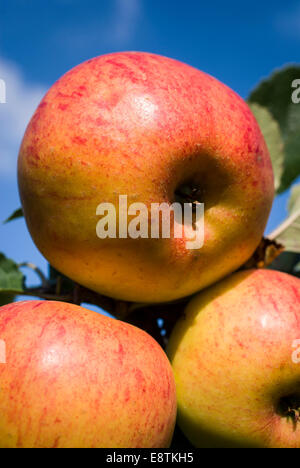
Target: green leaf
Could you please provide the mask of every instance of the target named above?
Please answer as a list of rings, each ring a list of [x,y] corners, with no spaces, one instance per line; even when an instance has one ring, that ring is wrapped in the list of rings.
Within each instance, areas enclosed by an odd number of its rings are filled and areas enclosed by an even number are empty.
[[[267,109],[256,103],[250,103],[250,107],[256,118],[266,141],[270,154],[272,162],[274,173],[275,183],[275,187],[276,191],[279,189],[283,172],[284,162],[284,144],[281,135],[280,129],[277,121],[273,118],[271,114]]]
[[[300,174],[300,103],[293,102],[292,97],[297,90],[293,85],[295,81],[300,79],[300,65],[295,65],[286,67],[282,70],[278,70],[267,79],[260,83],[256,89],[251,94],[249,98],[249,103],[256,103],[267,109],[279,125],[284,145],[284,171],[278,192],[284,192]]]
[[[292,187],[291,195],[288,206],[290,215],[269,237],[269,239],[274,240],[283,245],[286,251],[297,253],[300,253],[300,185]]]
[[[288,209],[290,214],[294,213],[299,210],[300,210],[300,183],[299,185],[295,185],[291,190],[291,195],[288,204]]]
[[[4,305],[9,304],[13,302],[14,302],[15,295],[13,294],[0,293],[0,307]]]
[[[276,258],[268,268],[292,274],[296,271],[297,265],[300,259],[300,258],[299,254],[290,252],[283,252]]]
[[[280,188],[279,193],[284,191],[289,188],[292,183],[297,179],[300,174],[300,126],[297,134],[291,133],[286,140],[285,145],[285,166]],[[300,104],[299,109],[300,111]]]
[[[22,208],[20,208],[14,212],[11,216],[4,221],[4,225],[5,224],[12,221],[20,218],[24,216],[23,213],[23,212]]]
[[[295,90],[292,86],[294,81],[300,78],[300,65],[296,65],[292,66],[288,66],[274,72],[271,76],[260,83],[249,96],[249,102],[255,102],[268,109],[278,123],[285,136],[285,134],[290,132],[291,128],[294,124],[294,120],[295,114],[299,116],[298,104],[292,103],[292,95]]]
[[[11,260],[6,258],[3,254],[0,254],[0,293],[18,294],[22,294],[24,291],[24,277],[22,273],[19,269],[16,263]]]

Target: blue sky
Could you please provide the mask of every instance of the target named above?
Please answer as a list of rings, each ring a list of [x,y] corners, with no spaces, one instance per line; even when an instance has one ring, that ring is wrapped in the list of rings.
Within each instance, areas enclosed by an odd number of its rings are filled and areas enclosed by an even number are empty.
[[[261,2],[256,0],[247,3],[238,1],[217,1],[211,2],[195,0],[112,0],[108,1],[94,0],[2,0],[0,6],[0,77],[7,82],[7,103],[0,106],[0,222],[19,206],[16,178],[16,162],[19,145],[27,123],[42,96],[55,80],[72,67],[93,56],[120,50],[139,50],[152,52],[172,57],[188,63],[218,78],[245,98],[262,77],[268,76],[273,69],[292,62],[299,62],[300,40],[300,1],[283,2],[278,0]],[[46,271],[46,262],[34,246],[27,231],[23,219],[5,226],[0,226],[0,250],[17,261],[32,261]],[[284,194],[275,201],[268,229],[274,228],[285,217],[288,194]]]

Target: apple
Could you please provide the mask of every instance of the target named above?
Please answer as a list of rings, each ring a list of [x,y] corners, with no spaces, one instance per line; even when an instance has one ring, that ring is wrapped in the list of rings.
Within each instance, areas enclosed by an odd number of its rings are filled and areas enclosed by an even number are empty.
[[[214,78],[179,61],[147,53],[125,52],[101,56],[87,61],[68,72],[53,85],[40,104],[27,128],[20,150],[18,167],[20,195],[28,228],[37,247],[55,268],[81,285],[117,299],[139,302],[165,302],[187,296],[215,282],[238,268],[251,257],[260,241],[266,225],[274,194],[273,172],[266,144],[256,121],[247,104],[234,92]],[[97,224],[102,218],[96,215],[100,203],[110,203],[118,212],[120,196],[126,196],[128,205],[143,203],[149,213],[152,204],[201,202],[205,207],[204,247],[195,249],[188,248],[186,239],[193,236],[185,233],[181,237],[159,238],[120,238],[119,227],[127,233],[130,220],[124,226],[117,215],[117,236],[100,239],[96,233]]]
[[[197,447],[215,447],[300,448],[300,279],[286,274],[269,270],[251,270],[236,273],[194,297],[187,308],[185,316],[176,325],[172,333],[168,348],[177,386],[179,425],[190,441]]]
[[[74,305],[60,302],[28,301],[0,307],[0,338],[6,349],[6,363],[0,364],[0,448],[133,448],[168,447],[172,437],[176,415],[175,385],[171,367],[165,354],[156,341],[145,332],[128,324],[106,317]]]

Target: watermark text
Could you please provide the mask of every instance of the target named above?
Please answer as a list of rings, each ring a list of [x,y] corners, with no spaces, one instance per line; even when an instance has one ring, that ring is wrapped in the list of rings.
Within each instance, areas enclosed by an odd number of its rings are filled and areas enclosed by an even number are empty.
[[[184,239],[187,249],[201,249],[204,243],[204,203],[183,203],[175,202],[171,204],[167,203],[151,203],[150,210],[144,203],[136,202],[128,205],[127,195],[119,195],[118,207],[111,203],[102,203],[98,205],[96,212],[96,216],[102,216],[97,225],[95,230],[99,239],[116,238],[122,239],[127,238],[136,239],[141,238],[164,239],[173,237],[180,239]]]
[[[292,362],[295,364],[300,364],[300,339],[296,340],[295,339],[292,345],[292,349],[293,347],[295,350],[292,354]]]
[[[295,104],[299,104],[300,102],[300,79],[295,79],[292,83],[292,88],[296,88],[295,89],[292,94],[292,102]]]

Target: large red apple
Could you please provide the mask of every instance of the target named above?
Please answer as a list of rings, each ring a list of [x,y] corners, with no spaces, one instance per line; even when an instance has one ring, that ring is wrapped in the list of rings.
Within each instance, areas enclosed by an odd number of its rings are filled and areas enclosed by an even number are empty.
[[[175,422],[176,404],[174,380],[171,367],[162,349],[150,336],[141,330],[125,323],[105,317],[77,306],[56,302],[29,301],[0,307],[0,337],[6,348],[6,363],[0,364],[0,448],[49,448],[54,447],[65,448],[120,447],[131,448],[167,447],[171,440]]]
[[[196,296],[190,303],[183,318],[177,323],[171,337],[168,350],[174,370],[178,399],[179,424],[192,443],[198,447],[252,447],[275,448],[300,448],[300,280],[292,276],[271,270],[257,270],[236,273]]]
[[[82,64],[70,71],[55,84],[41,102],[28,127],[21,147],[19,159],[19,188],[27,224],[37,246],[54,267],[77,282],[100,293],[129,301],[156,302],[168,301],[188,295],[216,281],[240,266],[252,255],[263,234],[273,198],[273,173],[267,148],[257,123],[246,103],[230,89],[205,73],[172,59],[146,53],[126,52],[97,57]],[[150,211],[151,203],[189,202],[194,199],[205,204],[205,227],[204,246],[200,249],[189,249],[185,238],[150,239],[115,238],[99,239],[95,233],[100,217],[95,215],[98,205],[104,202],[112,203],[118,209],[119,195],[128,195],[128,205],[142,201]]]

